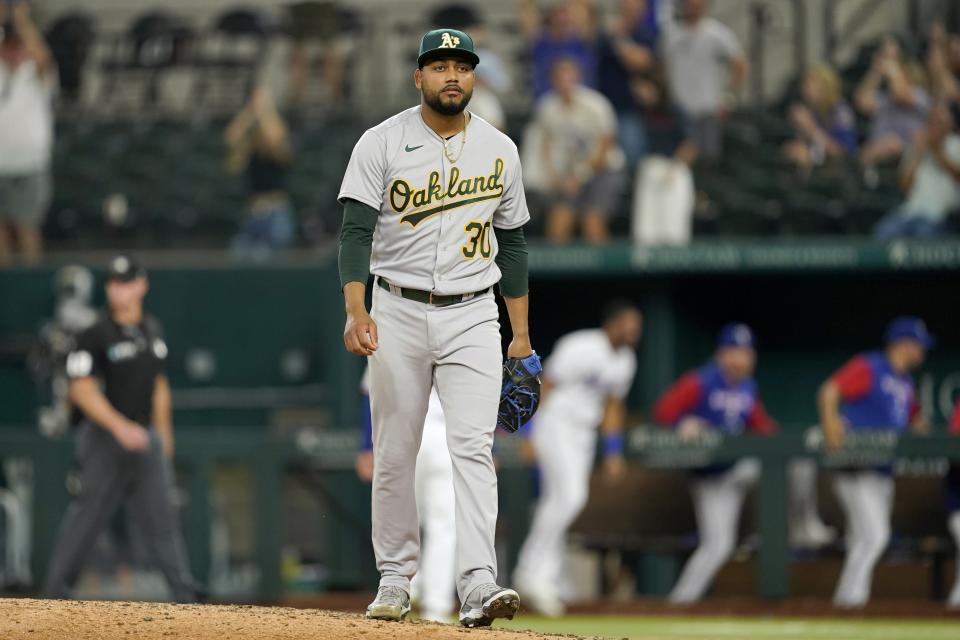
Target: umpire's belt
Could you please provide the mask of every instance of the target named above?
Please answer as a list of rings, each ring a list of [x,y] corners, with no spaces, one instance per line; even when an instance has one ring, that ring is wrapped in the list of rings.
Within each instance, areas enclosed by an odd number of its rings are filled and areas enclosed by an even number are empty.
[[[492,287],[489,287],[483,290],[470,293],[447,295],[440,295],[427,291],[408,288],[403,288],[392,284],[378,275],[377,279],[378,283],[381,288],[401,297],[423,303],[441,307],[459,303],[470,300],[476,297],[490,292]]]

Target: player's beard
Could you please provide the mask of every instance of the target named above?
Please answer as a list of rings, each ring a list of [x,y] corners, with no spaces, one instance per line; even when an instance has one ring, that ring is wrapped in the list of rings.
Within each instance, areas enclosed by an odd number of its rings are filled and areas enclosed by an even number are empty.
[[[442,95],[443,89],[431,93],[425,90],[423,92],[424,100],[429,107],[436,112],[442,115],[449,116],[454,116],[462,113],[468,104],[472,96],[472,90],[461,89],[461,99],[457,101],[446,99]]]

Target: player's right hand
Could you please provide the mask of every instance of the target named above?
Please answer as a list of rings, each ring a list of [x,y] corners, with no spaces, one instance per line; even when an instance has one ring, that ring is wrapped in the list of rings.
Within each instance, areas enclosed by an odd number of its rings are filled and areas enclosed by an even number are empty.
[[[347,350],[351,353],[362,356],[370,356],[378,349],[378,334],[376,324],[366,311],[359,311],[355,313],[348,313],[344,333],[344,343]]]
[[[844,445],[844,429],[842,425],[839,425],[834,428],[823,428],[824,444],[828,451],[838,451],[842,449]]]
[[[676,431],[681,442],[688,443],[698,439],[704,431],[704,425],[700,419],[690,416],[683,419],[678,425]]]
[[[122,448],[129,452],[139,452],[146,451],[150,445],[150,439],[149,432],[142,426],[134,422],[129,422],[113,432],[113,436],[118,442]]]

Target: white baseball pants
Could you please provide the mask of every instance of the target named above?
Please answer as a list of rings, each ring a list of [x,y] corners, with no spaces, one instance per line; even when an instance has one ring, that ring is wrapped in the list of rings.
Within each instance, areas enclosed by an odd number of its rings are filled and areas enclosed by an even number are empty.
[[[952,608],[960,608],[960,511],[956,511],[949,515],[948,525],[957,548],[957,559],[955,560],[956,568],[956,581],[947,602],[948,606]]]
[[[870,470],[838,473],[834,480],[834,488],[840,504],[846,515],[846,555],[840,578],[833,597],[834,604],[843,607],[861,607],[869,601],[873,569],[889,543],[894,490],[893,477]]]
[[[547,411],[538,416],[531,438],[541,475],[541,493],[537,503],[531,528],[520,552],[514,579],[555,595],[562,581],[566,537],[567,531],[587,502],[590,478],[596,446],[596,429],[568,423]]]
[[[415,492],[423,537],[419,569],[411,584],[412,592],[420,600],[421,618],[438,621],[448,621],[452,611],[454,586],[456,578],[456,530],[453,468],[446,442],[446,430],[442,411],[437,400],[431,395],[430,408],[425,422],[422,442],[416,463]]]
[[[739,461],[730,469],[720,474],[693,479],[691,489],[700,540],[700,544],[685,566],[683,571],[668,600],[675,603],[691,603],[701,599],[713,581],[716,574],[732,555],[736,544],[741,509],[747,492],[760,476],[760,463],[754,459],[744,459]]]

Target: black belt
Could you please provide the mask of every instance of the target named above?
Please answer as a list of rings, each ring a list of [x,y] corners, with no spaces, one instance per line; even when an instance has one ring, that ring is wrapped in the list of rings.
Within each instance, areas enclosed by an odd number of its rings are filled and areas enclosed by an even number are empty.
[[[377,280],[381,288],[396,294],[404,298],[427,304],[440,307],[460,303],[490,292],[490,288],[475,292],[462,294],[444,295],[439,295],[432,292],[414,289],[398,287],[392,285],[383,278],[378,276]]]

